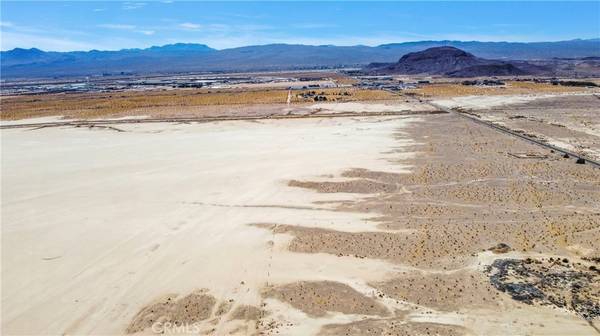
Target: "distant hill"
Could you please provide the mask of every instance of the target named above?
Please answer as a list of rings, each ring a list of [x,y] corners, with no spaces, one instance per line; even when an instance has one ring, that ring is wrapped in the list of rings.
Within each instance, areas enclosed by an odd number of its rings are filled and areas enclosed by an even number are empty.
[[[404,74],[422,74],[441,75],[471,67],[486,64],[486,60],[474,56],[474,55],[454,47],[445,46],[443,47],[435,47],[427,49],[423,51],[409,53],[401,57],[397,63],[393,63],[385,66],[380,69],[382,72]]]
[[[516,60],[493,60],[477,57],[472,54],[454,47],[446,46],[444,47],[435,47],[420,51],[406,54],[394,63],[371,63],[362,70],[367,74],[380,75],[400,74],[405,75],[441,75],[449,77],[478,77],[501,76],[540,75],[559,76],[583,76],[587,75],[600,76],[600,62],[593,57],[588,57],[580,59],[560,59],[530,61]]]
[[[365,69],[366,72],[372,74],[392,74],[415,75],[419,74],[428,75],[441,75],[453,77],[503,76],[527,75],[534,74],[534,71],[530,71],[522,69],[509,61],[495,60],[490,60],[477,57],[472,54],[457,48],[448,46],[442,47],[434,47],[422,51],[410,53],[403,56],[395,63],[376,63],[368,65]],[[521,61],[521,67],[527,62]],[[527,69],[532,68],[528,65]]]
[[[445,46],[451,46],[473,54],[479,57],[491,59],[528,60],[539,59],[562,58],[580,58],[600,55],[600,38],[593,39],[577,39],[564,41],[550,42],[490,42],[468,41],[424,41],[382,45],[377,48],[403,49],[405,53],[423,50],[434,47]]]
[[[36,49],[16,49],[1,52],[0,58],[2,78],[45,77],[77,76],[128,73],[146,74],[151,73],[209,71],[233,71],[311,69],[338,67],[361,67],[373,62],[386,63],[395,62],[400,56],[434,47],[448,46],[458,48],[479,58],[502,60],[514,59],[525,60],[575,59],[586,57],[600,57],[600,39],[590,39],[553,42],[519,43],[508,42],[446,41],[427,41],[387,44],[374,47],[362,46],[341,46],[323,45],[319,46],[280,44],[253,46],[216,50],[202,44],[186,44],[182,43],[139,49],[125,49],[117,51],[103,51],[49,52]]]

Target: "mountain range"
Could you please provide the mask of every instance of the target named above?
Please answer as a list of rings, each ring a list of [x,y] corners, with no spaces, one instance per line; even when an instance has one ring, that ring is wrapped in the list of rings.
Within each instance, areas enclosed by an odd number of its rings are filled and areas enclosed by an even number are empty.
[[[104,51],[94,50],[88,51],[56,52],[18,48],[0,52],[0,59],[2,78],[62,77],[67,76],[108,75],[126,73],[145,74],[154,73],[209,71],[235,71],[313,69],[339,67],[362,67],[370,63],[385,63],[394,62],[407,53],[420,51],[434,47],[449,46],[459,48],[478,57],[499,60],[522,60],[526,61],[592,57],[600,57],[600,39],[579,39],[570,41],[524,43],[516,42],[440,41],[426,41],[386,44],[373,47],[360,45],[354,46],[271,44],[217,50],[202,44],[190,44],[182,43],[151,47],[144,49],[126,49],[115,51]]]

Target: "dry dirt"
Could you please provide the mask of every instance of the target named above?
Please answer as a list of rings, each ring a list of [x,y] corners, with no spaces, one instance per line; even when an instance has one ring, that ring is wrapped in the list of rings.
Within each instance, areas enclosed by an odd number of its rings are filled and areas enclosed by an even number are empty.
[[[325,316],[327,312],[340,312],[346,314],[375,315],[384,316],[388,315],[386,308],[372,298],[363,295],[347,285],[336,282],[328,281],[303,281],[279,286],[272,288],[267,288],[263,294],[266,298],[275,298],[287,303],[313,317],[318,317]]]
[[[230,318],[233,320],[249,320],[256,321],[264,315],[263,311],[256,307],[248,305],[240,305],[232,312]]]
[[[575,92],[584,92],[589,91],[585,88],[553,85],[549,83],[540,83],[521,81],[506,81],[506,85],[502,86],[469,86],[458,83],[436,83],[405,91],[423,97],[446,97],[469,96],[473,95],[482,96],[521,95],[534,94],[555,94]]]
[[[471,255],[501,242],[505,243],[520,251],[553,252],[568,245],[578,245],[595,249],[594,240],[600,237],[596,229],[600,226],[600,215],[597,205],[600,198],[600,178],[598,171],[555,155],[543,160],[514,158],[509,153],[543,151],[541,149],[468,122],[455,121],[451,116],[430,116],[429,121],[410,131],[416,138],[418,130],[437,129],[443,125],[445,133],[429,132],[421,134],[421,153],[411,174],[394,174],[361,170],[349,170],[342,175],[353,180],[334,182],[291,181],[289,185],[309,188],[328,193],[378,193],[359,202],[341,204],[339,209],[380,213],[376,220],[381,228],[404,232],[337,232],[329,230],[299,228],[291,226],[277,226],[277,231],[294,233],[297,238],[291,242],[291,249],[307,252],[324,251],[389,259],[421,267],[425,267],[448,262],[447,268],[463,266]],[[582,237],[579,232],[588,232]]]
[[[373,220],[382,231],[348,232],[319,228],[309,228],[291,225],[270,225],[275,234],[289,234],[294,237],[289,246],[290,250],[302,253],[326,253],[341,256],[384,259],[396,264],[413,267],[413,271],[402,272],[385,281],[369,284],[384,297],[440,312],[458,312],[477,315],[484,311],[508,312],[512,309],[522,309],[523,304],[495,288],[482,270],[482,255],[489,260],[502,259],[505,252],[512,256],[541,255],[557,255],[572,258],[585,265],[595,267],[583,259],[594,260],[600,256],[600,170],[564,159],[558,155],[451,115],[427,116],[425,121],[397,134],[398,139],[408,136],[420,143],[413,148],[421,154],[405,163],[415,165],[409,174],[400,174],[360,169],[348,170],[341,175],[348,179],[341,181],[291,181],[289,186],[313,189],[320,193],[355,193],[372,195],[356,201],[338,203],[338,210],[380,214]],[[590,281],[574,287],[583,302],[596,302],[600,296]],[[545,159],[517,158],[510,153],[544,153]],[[380,319],[368,323],[369,328],[392,328],[388,320]],[[581,315],[573,305],[564,305],[554,309],[570,311],[574,316]],[[592,325],[598,325],[598,315],[588,314],[584,319]],[[522,330],[529,330],[535,333],[548,333],[547,329],[521,326]],[[358,330],[355,322],[337,330]],[[463,324],[477,333],[479,326]],[[541,278],[552,275],[542,272]]]
[[[406,322],[401,319],[367,319],[346,324],[333,324],[325,325],[318,334],[331,336],[336,335],[389,335],[402,336],[425,335],[437,335],[456,336],[468,334],[468,331],[462,327],[454,325],[448,325],[440,323],[426,323]]]
[[[487,308],[500,306],[503,299],[498,291],[491,285],[488,277],[482,274],[462,270],[451,273],[432,273],[426,274],[416,271],[403,273],[399,277],[371,285],[377,288],[385,295],[394,299],[413,303],[442,311],[453,311],[459,309]]]
[[[209,318],[216,302],[215,298],[202,292],[188,294],[182,298],[178,299],[173,296],[168,296],[144,308],[135,316],[133,320],[127,328],[126,333],[132,333],[139,332],[151,327],[156,321],[178,324],[192,324]]]
[[[78,129],[3,130],[3,182],[3,257],[3,292],[12,294],[3,298],[3,330],[5,334],[60,333],[153,333],[153,324],[193,326],[198,333],[213,335],[229,334],[288,335],[458,335],[555,334],[590,335],[598,332],[598,270],[600,257],[600,171],[451,114],[412,116],[231,122],[185,125],[125,125],[121,131]],[[524,159],[515,153],[536,154]],[[53,304],[58,297],[63,305]]]
[[[600,108],[600,95],[570,95],[536,100],[528,103],[514,104],[506,106],[474,111],[484,119],[490,120],[516,130],[521,130],[553,144],[585,155],[596,160],[600,160],[600,116],[597,112]]]

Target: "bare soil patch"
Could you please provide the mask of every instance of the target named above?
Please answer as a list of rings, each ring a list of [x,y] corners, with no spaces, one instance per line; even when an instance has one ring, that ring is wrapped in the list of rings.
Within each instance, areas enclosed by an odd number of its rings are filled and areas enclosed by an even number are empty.
[[[442,311],[459,311],[463,309],[467,309],[498,306],[502,300],[499,293],[490,283],[488,277],[478,272],[470,271],[458,271],[450,273],[431,273],[409,272],[398,277],[372,285],[385,295],[395,299],[413,303],[417,305],[429,307]]]
[[[546,98],[524,103],[474,111],[482,118],[489,119],[513,129],[532,134],[538,138],[584,155],[588,156],[593,159],[600,159],[600,116],[597,112],[600,105],[600,95],[569,95],[551,98]]]
[[[389,279],[369,284],[385,297],[441,312],[497,312],[499,318],[508,318],[510,310],[527,305],[494,284],[494,279],[480,267],[483,254],[490,263],[505,256],[552,255],[583,263],[584,258],[598,258],[600,251],[600,171],[589,166],[580,165],[559,155],[451,115],[425,116],[424,121],[396,135],[400,140],[410,136],[417,143],[411,148],[419,153],[415,158],[398,160],[414,166],[410,173],[395,173],[362,169],[348,169],[333,181],[291,181],[290,186],[307,188],[320,193],[357,193],[364,196],[355,200],[337,202],[337,210],[374,214],[372,231],[348,232],[312,227],[276,224],[265,226],[277,234],[286,233],[293,237],[288,247],[291,251],[306,253],[326,253],[344,257],[349,256],[362,259],[384,259],[399,265],[414,267],[415,271],[398,272]],[[595,300],[597,291],[593,278],[563,271],[564,279],[548,284],[546,299],[551,295],[558,297],[558,284],[566,285],[570,294],[576,288],[578,302],[587,307],[568,310],[574,315],[586,319],[596,308],[588,303]],[[382,330],[389,332],[400,325],[407,329],[406,322],[394,321],[390,318],[355,322],[322,329],[353,334]],[[524,159],[510,153],[538,153]],[[520,330],[543,330],[523,325]]]
[[[203,291],[198,291],[178,299],[173,295],[167,296],[143,308],[134,318],[126,330],[127,333],[134,333],[139,332],[151,327],[155,323],[159,322],[163,323],[167,322],[176,325],[183,325],[192,324],[209,318],[216,303],[215,298]]]
[[[258,321],[264,314],[264,313],[261,309],[254,306],[248,305],[240,305],[234,309],[230,316],[231,321],[232,320]]]
[[[389,314],[386,308],[372,298],[366,297],[349,286],[341,283],[329,281],[301,281],[299,282],[268,288],[264,291],[263,296],[269,298],[275,298],[281,301],[289,304],[295,308],[301,310],[310,316],[317,317],[323,316],[330,312],[340,312],[346,314],[356,314],[385,316]]]
[[[518,81],[507,81],[505,86],[492,86],[488,87],[478,86],[469,86],[458,83],[440,83],[428,85],[415,89],[407,90],[407,92],[426,97],[449,97],[479,95],[500,95],[523,94],[555,93],[582,92],[586,90],[585,88],[560,86],[547,83],[541,83]]]
[[[423,323],[407,322],[400,319],[367,319],[346,324],[332,324],[324,326],[321,330],[319,334],[324,336],[343,335],[387,335],[402,336],[425,335],[441,335],[454,336],[465,335],[469,333],[467,329],[463,327],[454,325],[449,325],[437,323]]]
[[[432,265],[434,260],[444,263],[465,258],[500,243],[505,243],[519,251],[555,252],[569,245],[581,244],[597,252],[598,246],[593,240],[599,238],[600,216],[600,172],[590,167],[582,166],[548,152],[548,159],[520,159],[508,154],[512,152],[529,152],[541,149],[473,124],[467,121],[455,120],[450,116],[431,116],[425,124],[410,130],[412,136],[422,140],[423,144],[414,147],[422,153],[413,163],[415,167],[411,174],[397,174],[356,169],[347,171],[342,175],[353,179],[339,182],[291,182],[295,186],[303,186],[321,192],[357,192],[375,195],[353,202],[342,202],[338,209],[380,214],[376,221],[382,229],[412,230],[408,232],[381,232],[349,233],[280,226],[276,230],[291,231],[296,237],[289,247],[294,250],[384,258],[422,267]],[[427,130],[444,127],[444,132],[431,132]]]

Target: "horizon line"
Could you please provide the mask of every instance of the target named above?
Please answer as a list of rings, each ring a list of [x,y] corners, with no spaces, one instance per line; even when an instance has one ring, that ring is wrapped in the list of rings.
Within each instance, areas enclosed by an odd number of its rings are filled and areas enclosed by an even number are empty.
[[[213,48],[206,44],[198,42],[182,42],[168,43],[161,45],[152,45],[142,48],[101,49],[75,50],[63,51],[45,50],[35,47],[26,48],[24,47],[16,47],[11,49],[3,50],[0,49],[0,52],[9,52],[17,49],[26,50],[31,50],[33,49],[45,52],[68,53],[73,52],[90,52],[94,51],[103,52],[115,52],[133,50],[145,50],[157,47],[159,48],[167,46],[178,45],[202,45],[214,50],[215,51],[221,51],[241,48],[280,45],[296,46],[319,47],[325,47],[329,46],[336,47],[364,47],[375,48],[388,45],[416,43],[437,42],[484,43],[517,43],[524,44],[547,43],[553,43],[579,41],[600,41],[600,38],[574,38],[572,39],[560,40],[528,41],[510,41],[506,40],[500,41],[470,40],[451,40],[447,39],[433,40],[419,40],[399,42],[392,42],[375,45],[360,44],[348,45],[322,44],[281,43],[252,44],[248,45],[219,49]]]

